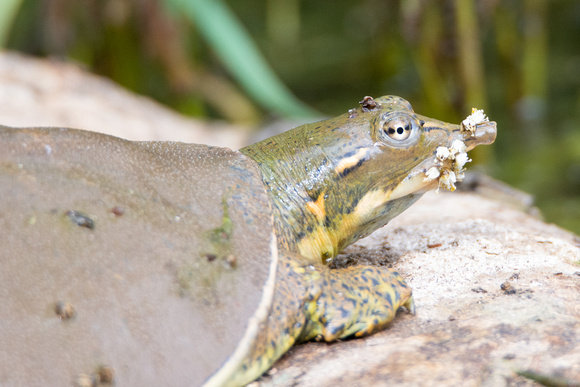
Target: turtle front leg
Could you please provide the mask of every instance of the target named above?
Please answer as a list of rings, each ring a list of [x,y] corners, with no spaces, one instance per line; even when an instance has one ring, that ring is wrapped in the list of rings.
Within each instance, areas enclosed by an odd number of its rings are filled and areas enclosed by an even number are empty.
[[[414,314],[414,307],[410,289],[398,273],[390,269],[367,266],[359,266],[340,269],[331,269],[323,265],[314,265],[307,259],[299,255],[282,251],[279,256],[277,278],[272,305],[267,319],[259,327],[258,335],[252,344],[246,357],[239,365],[226,385],[243,385],[258,377],[263,373],[294,344],[321,336],[328,342],[354,335],[358,337],[375,332],[385,327],[395,316],[398,309],[403,305]]]
[[[306,341],[320,336],[326,341],[332,341],[352,336],[359,337],[381,330],[394,319],[399,308],[404,305],[410,313],[415,313],[411,289],[397,272],[391,269],[371,266],[357,266],[340,269],[332,269],[321,265],[316,267],[310,266],[310,271],[319,273],[312,276],[310,294],[311,301],[306,306],[307,322],[305,327],[297,341]]]
[[[315,300],[316,295],[309,290],[319,277],[318,272],[314,270],[304,258],[299,255],[281,250],[279,254],[278,264],[274,294],[268,317],[259,327],[258,334],[251,346],[247,355],[226,385],[234,386],[247,384],[267,371],[274,363],[278,359],[295,344],[307,325],[307,305]]]

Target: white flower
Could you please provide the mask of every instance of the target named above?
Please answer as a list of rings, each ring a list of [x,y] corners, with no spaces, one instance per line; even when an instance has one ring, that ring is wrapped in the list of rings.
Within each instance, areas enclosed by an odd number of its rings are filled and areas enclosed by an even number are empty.
[[[467,151],[466,150],[466,146],[464,142],[458,139],[455,139],[451,144],[450,151],[453,155]]]
[[[457,154],[457,156],[455,158],[455,167],[458,169],[462,169],[464,165],[468,162],[472,161],[472,160],[468,158],[468,154],[464,152]]]
[[[434,180],[440,176],[440,172],[438,168],[436,167],[432,167],[427,171],[425,173],[426,176],[424,180],[425,182]]]
[[[454,183],[457,182],[456,175],[453,171],[449,171],[448,175],[449,179],[449,181],[454,188]]]
[[[472,113],[468,118],[470,117],[474,121],[476,125],[484,122],[488,122],[489,120],[484,113],[484,109],[480,109],[472,108]]]
[[[450,152],[448,148],[446,147],[438,147],[436,150],[436,157],[440,160],[442,161],[447,159],[450,155]]]
[[[484,122],[488,122],[489,120],[484,113],[483,109],[472,108],[472,114],[468,116],[465,120],[462,121],[461,125],[462,129],[474,133],[477,125]]]
[[[452,171],[445,171],[443,175],[440,177],[439,182],[439,186],[454,192],[455,188],[456,190],[455,183],[457,181],[455,173]]]

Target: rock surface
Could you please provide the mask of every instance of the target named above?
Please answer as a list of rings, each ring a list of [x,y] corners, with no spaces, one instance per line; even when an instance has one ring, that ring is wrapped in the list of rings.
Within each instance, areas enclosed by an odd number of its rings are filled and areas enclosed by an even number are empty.
[[[44,126],[80,128],[108,134],[131,140],[169,140],[229,147],[235,149],[245,144],[248,133],[231,127],[225,124],[209,123],[184,117],[146,97],[140,96],[126,90],[104,78],[93,75],[76,65],[55,60],[41,60],[9,52],[0,52],[0,125],[19,127],[31,127]]]
[[[417,312],[415,316],[402,313],[389,329],[363,339],[334,343],[309,343],[296,347],[275,366],[276,370],[259,381],[261,386],[296,385],[303,386],[337,385],[381,386],[385,385],[418,386],[489,386],[538,385],[518,375],[515,371],[532,371],[556,381],[559,377],[580,383],[580,304],[577,299],[580,289],[580,240],[574,235],[504,204],[474,193],[429,193],[408,210],[382,229],[351,247],[340,258],[342,265],[358,262],[393,265],[413,288]]]

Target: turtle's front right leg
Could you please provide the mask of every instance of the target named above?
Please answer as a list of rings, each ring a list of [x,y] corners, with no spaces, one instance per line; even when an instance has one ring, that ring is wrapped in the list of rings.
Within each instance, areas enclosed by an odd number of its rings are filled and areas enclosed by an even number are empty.
[[[258,334],[251,346],[247,355],[227,385],[241,385],[253,380],[270,368],[273,363],[295,343],[312,339],[320,335],[328,342],[353,335],[360,336],[380,330],[393,320],[400,306],[406,306],[410,311],[414,312],[411,290],[397,272],[390,269],[370,266],[359,266],[340,269],[331,269],[323,265],[315,265],[305,258],[296,254],[281,251],[279,257],[276,286],[268,318],[259,327]]]
[[[310,293],[312,301],[307,304],[307,324],[298,341],[310,340],[320,335],[326,341],[332,341],[353,336],[358,337],[372,333],[382,329],[394,319],[399,308],[404,305],[411,314],[415,312],[411,289],[397,272],[391,269],[372,266],[357,266],[339,269],[332,269],[321,265],[316,267],[310,266],[311,271],[315,271],[319,273],[312,277]]]

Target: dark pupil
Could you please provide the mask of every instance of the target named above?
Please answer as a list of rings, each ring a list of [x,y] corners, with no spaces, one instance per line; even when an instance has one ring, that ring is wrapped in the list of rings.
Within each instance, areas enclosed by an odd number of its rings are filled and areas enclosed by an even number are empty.
[[[388,132],[390,135],[395,134],[395,132],[400,135],[402,135],[403,134],[405,130],[410,130],[409,124],[404,127],[400,126],[395,129],[391,127],[389,127]]]

